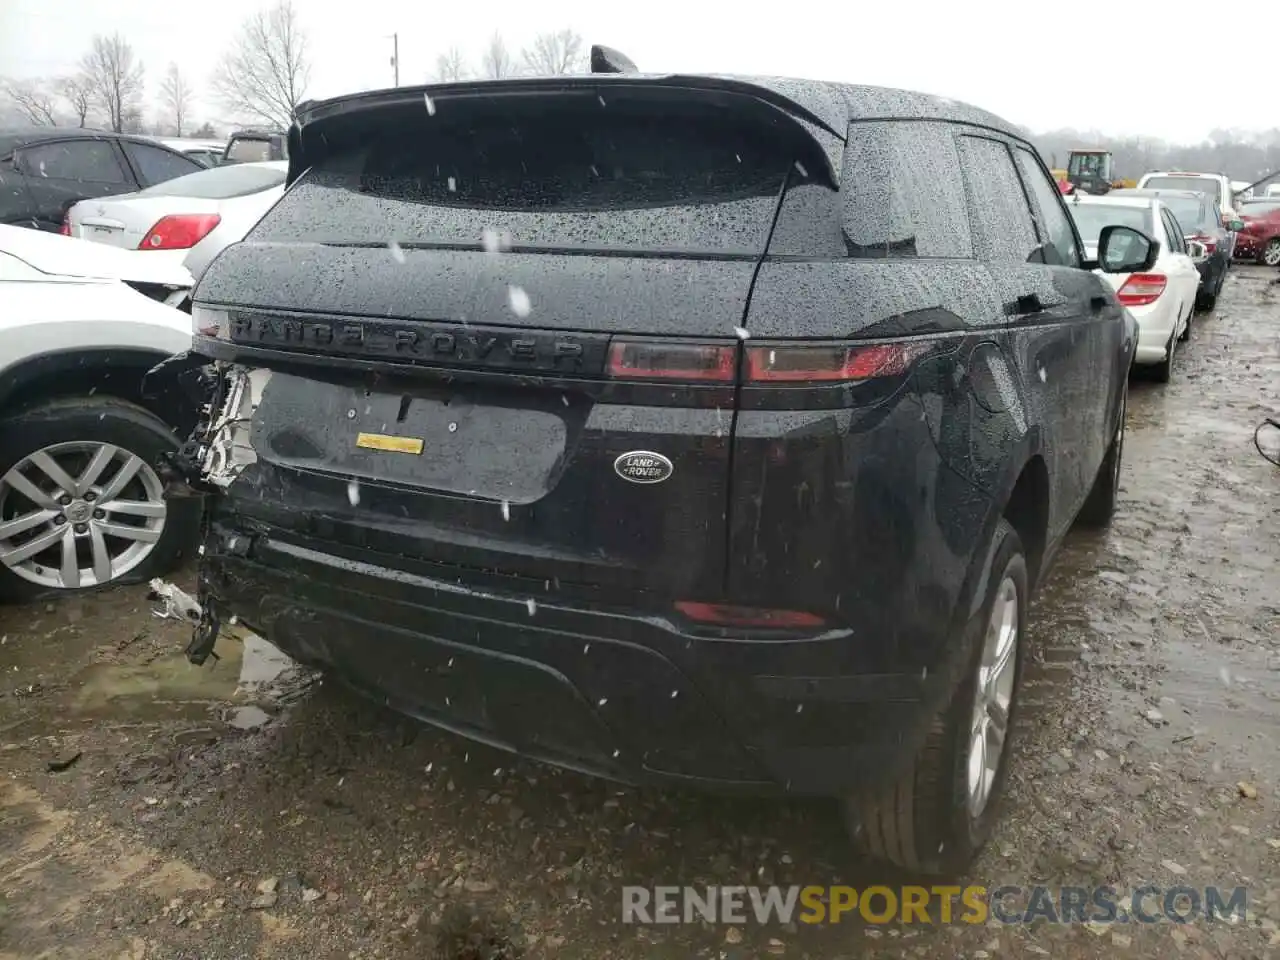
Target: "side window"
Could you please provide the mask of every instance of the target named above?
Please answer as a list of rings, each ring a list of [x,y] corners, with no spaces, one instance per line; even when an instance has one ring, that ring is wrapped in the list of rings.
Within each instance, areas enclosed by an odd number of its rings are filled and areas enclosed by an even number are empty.
[[[142,185],[147,186],[163,182],[202,169],[200,164],[181,155],[144,144],[123,140],[122,145],[138,172]]]
[[[1037,225],[1041,240],[1045,243],[1044,258],[1047,263],[1075,267],[1079,267],[1080,259],[1076,236],[1069,217],[1062,208],[1059,191],[1054,183],[1043,170],[1036,156],[1026,148],[1018,147],[1015,151],[1025,182],[1038,210]]]
[[[1000,141],[968,135],[959,138],[961,165],[968,187],[970,212],[980,256],[987,259],[1017,263],[1042,262],[1040,247],[1027,198],[1008,148]]]
[[[106,141],[85,139],[39,144],[22,149],[19,154],[23,171],[29,176],[43,178],[113,184],[128,183],[128,178],[120,164],[113,146]]]
[[[849,257],[966,258],[974,256],[962,182],[958,174],[959,160],[953,126],[936,122],[878,121],[850,124],[841,180],[842,232]]]

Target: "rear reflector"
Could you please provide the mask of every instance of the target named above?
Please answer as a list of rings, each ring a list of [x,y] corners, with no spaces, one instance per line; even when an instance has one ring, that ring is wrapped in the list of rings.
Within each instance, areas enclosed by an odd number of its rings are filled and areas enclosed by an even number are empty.
[[[186,214],[166,216],[157,222],[139,244],[138,250],[164,250],[187,249],[193,247],[217,227],[221,219],[218,214]]]
[[[821,627],[825,625],[825,619],[807,612],[756,608],[685,601],[675,602],[675,608],[688,619],[709,625],[771,628],[796,628]]]
[[[732,383],[735,379],[735,345],[660,343],[637,341],[615,341],[610,347],[608,369],[610,377],[621,379],[703,381]]]
[[[1187,238],[1200,243],[1206,247],[1206,251],[1211,254],[1215,252],[1217,247],[1216,240],[1207,235],[1197,234]]]
[[[1140,306],[1152,304],[1163,294],[1167,284],[1167,279],[1164,275],[1140,273],[1131,275],[1120,288],[1117,295],[1119,302],[1126,306]]]
[[[911,363],[928,349],[928,344],[920,341],[858,346],[821,345],[753,346],[747,349],[747,381],[760,383],[803,382],[855,382],[902,375],[910,368]]]

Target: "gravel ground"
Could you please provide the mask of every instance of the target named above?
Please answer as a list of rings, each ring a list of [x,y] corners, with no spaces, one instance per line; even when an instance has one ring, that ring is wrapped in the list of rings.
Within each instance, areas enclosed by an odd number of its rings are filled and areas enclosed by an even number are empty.
[[[625,925],[620,922],[623,884],[902,883],[851,854],[833,810],[823,804],[777,804],[623,788],[523,762],[411,723],[297,671],[254,636],[219,646],[224,659],[201,670],[181,659],[186,628],[154,617],[142,588],[0,612],[0,958],[438,958],[444,960],[539,958],[811,958],[1162,957],[1280,958],[1280,473],[1253,450],[1252,428],[1280,408],[1280,290],[1261,269],[1236,268],[1213,315],[1199,318],[1169,386],[1134,381],[1119,516],[1106,536],[1073,536],[1034,608],[1034,657],[1001,826],[966,881],[985,885],[1246,886],[1249,916],[1235,923],[898,925]]]

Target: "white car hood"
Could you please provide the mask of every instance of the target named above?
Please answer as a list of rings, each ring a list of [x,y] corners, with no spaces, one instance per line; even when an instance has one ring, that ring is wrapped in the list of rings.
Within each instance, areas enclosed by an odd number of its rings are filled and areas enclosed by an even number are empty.
[[[56,276],[97,279],[106,279],[189,288],[193,285],[192,275],[182,265],[167,258],[155,258],[151,252],[125,250],[28,228],[0,225],[0,250],[18,258],[40,272]]]

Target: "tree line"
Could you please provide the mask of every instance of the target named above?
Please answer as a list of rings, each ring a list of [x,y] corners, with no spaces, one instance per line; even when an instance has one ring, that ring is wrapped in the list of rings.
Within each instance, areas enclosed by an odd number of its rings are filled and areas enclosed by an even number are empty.
[[[173,61],[161,75],[150,119],[145,116],[146,89],[144,65],[126,38],[117,34],[97,36],[72,73],[56,78],[0,81],[0,95],[28,122],[40,125],[103,126],[118,132],[147,132],[172,135],[214,136],[209,121],[195,128],[192,118],[202,104],[192,79]],[[213,103],[236,124],[261,123],[278,128],[288,127],[295,105],[305,99],[312,75],[307,36],[291,0],[278,0],[244,20],[207,82],[205,114]],[[1135,178],[1152,169],[1182,169],[1223,172],[1238,180],[1253,181],[1280,170],[1280,128],[1261,133],[1216,130],[1201,144],[1179,145],[1141,136],[1107,137],[1095,132],[1059,130],[1029,135],[1050,167],[1064,167],[1070,150],[1079,146],[1111,149],[1117,177]],[[529,46],[513,51],[500,32],[494,32],[472,60],[454,45],[437,56],[429,81],[441,82],[582,73],[588,69],[586,47],[580,35],[568,28],[539,34]]]

